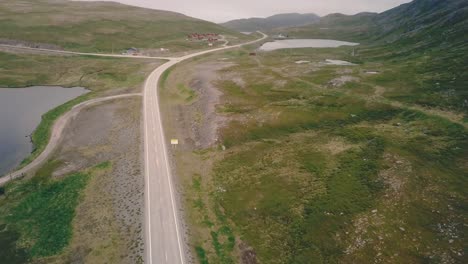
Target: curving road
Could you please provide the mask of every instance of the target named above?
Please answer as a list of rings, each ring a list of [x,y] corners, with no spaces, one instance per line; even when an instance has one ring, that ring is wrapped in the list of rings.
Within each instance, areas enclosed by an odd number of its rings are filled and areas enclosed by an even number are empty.
[[[209,53],[238,47],[255,43],[266,39],[267,35],[260,32],[262,38],[246,43],[207,50],[176,58],[170,57],[154,57],[74,52],[4,45],[0,46],[12,48],[35,50],[57,53],[106,57],[113,57],[142,59],[163,59],[168,61],[157,68],[150,74],[145,83],[143,92],[144,130],[145,180],[145,201],[146,253],[145,257],[146,263],[155,264],[165,263],[170,264],[182,264],[186,263],[185,245],[182,233],[178,207],[167,152],[166,140],[164,134],[159,106],[158,89],[158,83],[162,74],[168,69],[178,63],[191,58]],[[54,123],[50,140],[44,151],[32,162],[23,168],[4,177],[0,178],[0,186],[12,179],[17,178],[43,163],[55,148],[67,123],[84,107],[100,102],[131,96],[137,96],[142,94],[126,94],[94,99],[76,105],[73,109],[62,116]]]
[[[163,130],[159,104],[158,91],[158,83],[163,73],[168,69],[178,63],[191,58],[209,53],[238,47],[258,42],[265,39],[268,36],[262,33],[263,37],[257,40],[239,45],[229,46],[199,52],[178,58],[174,58],[162,65],[152,72],[146,81],[144,89],[145,151],[145,175],[146,191],[145,195],[146,203],[146,263],[153,264],[167,263],[168,264],[185,264],[185,246],[179,214],[179,209],[175,195],[174,186],[167,154],[167,145]]]

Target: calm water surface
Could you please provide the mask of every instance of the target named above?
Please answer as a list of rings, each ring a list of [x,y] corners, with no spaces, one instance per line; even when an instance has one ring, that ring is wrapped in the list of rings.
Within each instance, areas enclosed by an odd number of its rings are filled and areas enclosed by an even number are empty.
[[[68,88],[56,87],[35,86],[26,88],[0,88],[0,177],[10,171],[20,164],[20,162],[30,154],[33,147],[29,137],[40,122],[43,114],[56,107],[79,96],[89,91],[81,87]]]
[[[267,42],[260,47],[260,51],[271,51],[279,49],[302,48],[333,48],[343,46],[353,46],[360,45],[357,43],[348,42],[342,41],[322,39],[287,39],[285,40],[276,40],[272,42]]]

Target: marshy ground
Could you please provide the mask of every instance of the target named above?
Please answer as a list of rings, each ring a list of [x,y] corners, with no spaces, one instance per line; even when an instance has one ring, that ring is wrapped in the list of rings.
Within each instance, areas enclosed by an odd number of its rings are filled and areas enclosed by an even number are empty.
[[[114,263],[141,263],[143,256],[143,177],[141,173],[141,98],[134,97],[106,102],[84,109],[70,121],[57,149],[46,164],[22,180],[12,182],[1,189],[0,202],[1,218],[2,258],[12,263],[24,263],[27,258],[31,263],[102,262],[110,260]],[[36,150],[25,162],[34,158],[47,144],[53,122],[62,114],[78,103],[91,98],[120,94],[141,92],[143,80],[161,61],[119,60],[78,56],[60,56],[43,53],[29,54],[7,50],[0,53],[0,82],[6,86],[15,87],[39,83],[51,83],[68,87],[80,83],[90,89],[90,93],[58,107],[44,115],[41,123],[33,135]],[[33,207],[36,214],[31,215],[21,210]],[[32,203],[33,199],[40,199],[41,204]],[[51,225],[55,228],[53,232],[48,229]]]
[[[143,179],[141,167],[141,146],[140,142],[141,102],[138,98],[117,100],[88,108],[77,115],[67,128],[60,145],[48,162],[31,177],[10,183],[6,188],[6,192],[0,200],[0,207],[4,214],[1,221],[6,224],[6,231],[11,230],[11,235],[2,234],[3,238],[9,237],[13,242],[8,242],[12,251],[2,251],[7,253],[4,257],[20,264],[27,258],[34,263],[101,263],[109,261],[113,263],[142,263],[144,246],[143,239]],[[25,219],[23,208],[33,208],[34,214]],[[44,208],[34,208],[38,198],[32,197],[41,197]],[[48,224],[53,224],[55,231],[47,230]],[[63,212],[64,208],[69,208],[66,219]],[[69,193],[77,193],[72,197],[68,197]],[[21,220],[12,223],[17,217]],[[62,190],[58,186],[64,186]]]
[[[376,261],[380,263],[412,263],[422,261],[445,263],[461,263],[465,254],[462,237],[466,229],[466,216],[462,204],[465,199],[466,175],[468,168],[465,161],[468,138],[463,113],[441,105],[431,106],[416,97],[425,76],[416,74],[411,78],[404,73],[400,79],[392,82],[392,77],[414,69],[412,63],[400,64],[349,56],[353,48],[305,49],[275,51],[249,56],[251,49],[228,51],[182,64],[173,69],[167,79],[163,91],[166,134],[181,138],[181,145],[172,150],[176,164],[177,175],[182,183],[192,248],[200,263],[311,263],[364,263]],[[204,120],[223,120],[201,137],[195,133]],[[350,61],[358,65],[326,65],[326,58]],[[215,89],[220,96],[217,101],[209,101],[205,94]],[[203,106],[215,102],[215,116]],[[203,141],[203,136],[209,136],[212,141]]]

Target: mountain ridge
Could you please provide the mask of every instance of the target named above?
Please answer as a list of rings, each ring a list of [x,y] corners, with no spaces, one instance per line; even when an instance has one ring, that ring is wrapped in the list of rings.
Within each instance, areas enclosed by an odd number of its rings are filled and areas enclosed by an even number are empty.
[[[313,13],[306,13],[302,14],[298,13],[282,13],[263,18],[256,17],[241,19],[233,20],[220,24],[221,25],[228,28],[240,31],[255,31],[260,30],[267,31],[271,30],[275,28],[284,27],[299,26],[308,25],[319,21],[320,17]]]

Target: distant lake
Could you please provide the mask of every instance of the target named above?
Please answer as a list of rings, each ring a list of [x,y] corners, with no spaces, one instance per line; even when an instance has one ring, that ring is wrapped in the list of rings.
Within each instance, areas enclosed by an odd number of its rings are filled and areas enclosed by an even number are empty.
[[[342,41],[322,39],[288,39],[284,40],[276,40],[272,42],[267,42],[263,44],[260,48],[261,51],[271,51],[280,49],[303,48],[334,48],[342,46],[352,46],[359,45],[359,43],[355,43]]]
[[[22,160],[30,154],[33,148],[32,144],[29,137],[41,121],[41,116],[50,110],[88,92],[85,88],[79,87],[70,88],[54,87],[37,86],[25,88],[0,88],[0,177],[10,171],[20,164]]]

